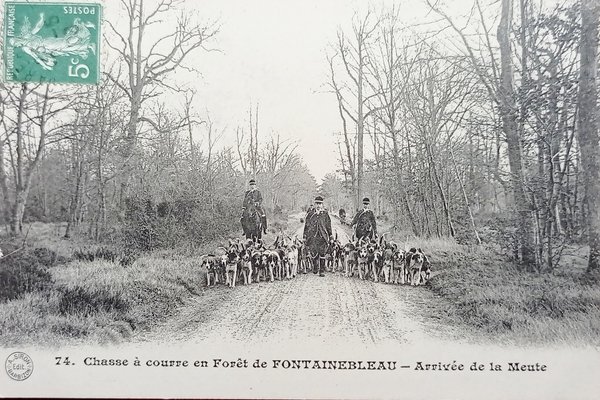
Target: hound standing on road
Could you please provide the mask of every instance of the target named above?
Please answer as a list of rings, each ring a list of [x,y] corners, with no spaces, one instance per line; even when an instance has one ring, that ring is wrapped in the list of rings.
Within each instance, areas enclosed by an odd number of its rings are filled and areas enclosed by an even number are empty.
[[[315,207],[314,211],[307,214],[303,236],[306,242],[309,254],[313,261],[313,272],[318,274],[323,277],[325,273],[326,256],[330,241],[333,237],[332,232],[330,216],[323,206],[323,197],[318,195],[315,199]]]

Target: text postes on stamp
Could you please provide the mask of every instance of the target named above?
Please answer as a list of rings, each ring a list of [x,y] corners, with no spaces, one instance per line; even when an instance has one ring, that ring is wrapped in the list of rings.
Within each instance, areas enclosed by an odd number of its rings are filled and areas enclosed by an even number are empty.
[[[20,381],[27,379],[32,374],[33,370],[33,362],[31,358],[25,353],[21,352],[15,352],[10,354],[6,361],[5,365],[6,371],[9,377],[15,380]]]
[[[4,81],[18,83],[25,82],[83,84],[97,84],[99,80],[100,52],[101,5],[88,3],[40,3],[5,2],[3,38],[4,48]]]

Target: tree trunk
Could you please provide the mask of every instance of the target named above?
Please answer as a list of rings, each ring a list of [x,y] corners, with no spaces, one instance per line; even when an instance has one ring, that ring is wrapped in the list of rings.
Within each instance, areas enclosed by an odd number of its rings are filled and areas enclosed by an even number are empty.
[[[512,48],[510,38],[512,14],[512,0],[502,0],[501,19],[498,27],[497,36],[500,45],[501,65],[500,86],[499,90],[500,112],[502,123],[502,129],[507,139],[509,164],[511,173],[511,186],[518,219],[518,246],[520,250],[521,260],[526,268],[535,267],[535,258],[532,241],[532,220],[530,215],[531,211],[526,196],[524,184],[524,177],[522,167],[522,147],[517,124],[517,110],[515,102],[515,94],[513,86],[512,55]]]
[[[581,0],[582,28],[580,51],[579,110],[579,141],[581,153],[581,160],[584,171],[584,185],[587,189],[586,198],[588,215],[586,219],[587,223],[587,233],[590,250],[587,272],[591,273],[600,271],[600,140],[597,123],[598,111],[597,97],[598,49],[598,28],[600,16],[600,5],[597,0]]]
[[[459,182],[465,203],[469,216],[472,228],[478,245],[482,245],[481,240],[477,230],[471,208],[464,185],[459,173],[451,146],[449,149],[453,164],[455,173],[458,181]]]
[[[16,134],[17,140],[16,146],[17,162],[15,189],[15,201],[11,208],[10,225],[10,229],[11,235],[17,235],[21,233],[22,229],[21,225],[24,210],[25,200],[23,196],[25,189],[24,181],[23,140],[23,119],[26,95],[27,95],[27,84],[22,84],[21,88],[17,118]]]
[[[435,161],[433,157],[433,153],[430,146],[427,143],[426,147],[430,162],[431,167],[433,172],[433,176],[434,180],[439,192],[443,207],[444,213],[445,218],[446,216],[446,224],[451,237],[456,237],[455,231],[450,213],[449,205],[446,194],[442,185],[441,180],[438,174],[437,170],[437,166]]]
[[[80,159],[74,162],[73,171],[75,178],[74,191],[72,195],[69,207],[69,218],[64,237],[69,238],[71,234],[71,228],[79,223],[79,216],[81,208],[81,204],[83,193],[83,159]],[[77,157],[75,154],[75,148],[73,157]],[[83,157],[80,153],[78,157]]]
[[[127,124],[127,133],[123,155],[123,169],[124,173],[121,181],[121,185],[119,197],[119,203],[121,207],[124,207],[124,200],[128,197],[130,182],[129,180],[133,173],[132,168],[132,159],[135,152],[137,137],[139,115],[141,104],[141,91],[133,90],[134,96],[131,105],[131,113],[130,118]]]
[[[393,147],[392,146],[393,156],[394,168],[397,174],[395,183],[400,187],[406,210],[409,220],[411,224],[412,230],[415,235],[419,235],[420,233],[417,228],[414,217],[413,212],[410,206],[409,198],[404,181],[403,175],[403,171],[401,169],[399,157],[398,139],[396,133],[397,132],[391,132]]]
[[[0,139],[0,189],[2,193],[2,202],[3,206],[2,209],[4,218],[6,222],[10,221],[10,216],[11,204],[9,192],[8,187],[8,175],[6,171],[5,165],[4,150],[4,141]]]
[[[362,202],[363,188],[363,173],[364,168],[363,161],[364,120],[363,103],[363,44],[362,40],[359,40],[358,47],[358,89],[357,97],[358,103],[357,107],[358,111],[357,120],[357,153],[357,181],[355,197],[356,197],[356,207],[357,209]]]

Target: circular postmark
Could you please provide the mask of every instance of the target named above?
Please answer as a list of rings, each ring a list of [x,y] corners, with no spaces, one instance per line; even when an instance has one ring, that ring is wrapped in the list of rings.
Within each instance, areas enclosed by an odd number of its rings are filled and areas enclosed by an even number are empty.
[[[20,381],[24,380],[30,377],[33,371],[33,362],[31,358],[26,353],[20,352],[15,352],[10,354],[6,361],[5,365],[6,371],[9,377],[15,380]]]

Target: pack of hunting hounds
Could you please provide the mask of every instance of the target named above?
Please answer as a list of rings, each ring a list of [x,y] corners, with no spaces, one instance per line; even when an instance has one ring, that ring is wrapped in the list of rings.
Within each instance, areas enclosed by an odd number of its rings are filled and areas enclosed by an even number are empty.
[[[223,283],[230,287],[235,287],[236,283],[242,282],[246,284],[295,278],[299,273],[315,272],[318,268],[315,260],[302,239],[286,237],[279,237],[268,248],[262,240],[229,240],[229,245],[225,247],[218,247],[213,254],[202,255],[202,265],[206,270],[207,286]],[[392,241],[386,241],[383,237],[371,240],[363,238],[342,244],[336,236],[330,240],[327,252],[324,257],[327,270],[331,272],[342,272],[347,277],[355,276],[363,280],[399,284],[421,285],[427,282],[431,275],[431,265],[428,258],[420,248],[411,248],[408,252]]]

